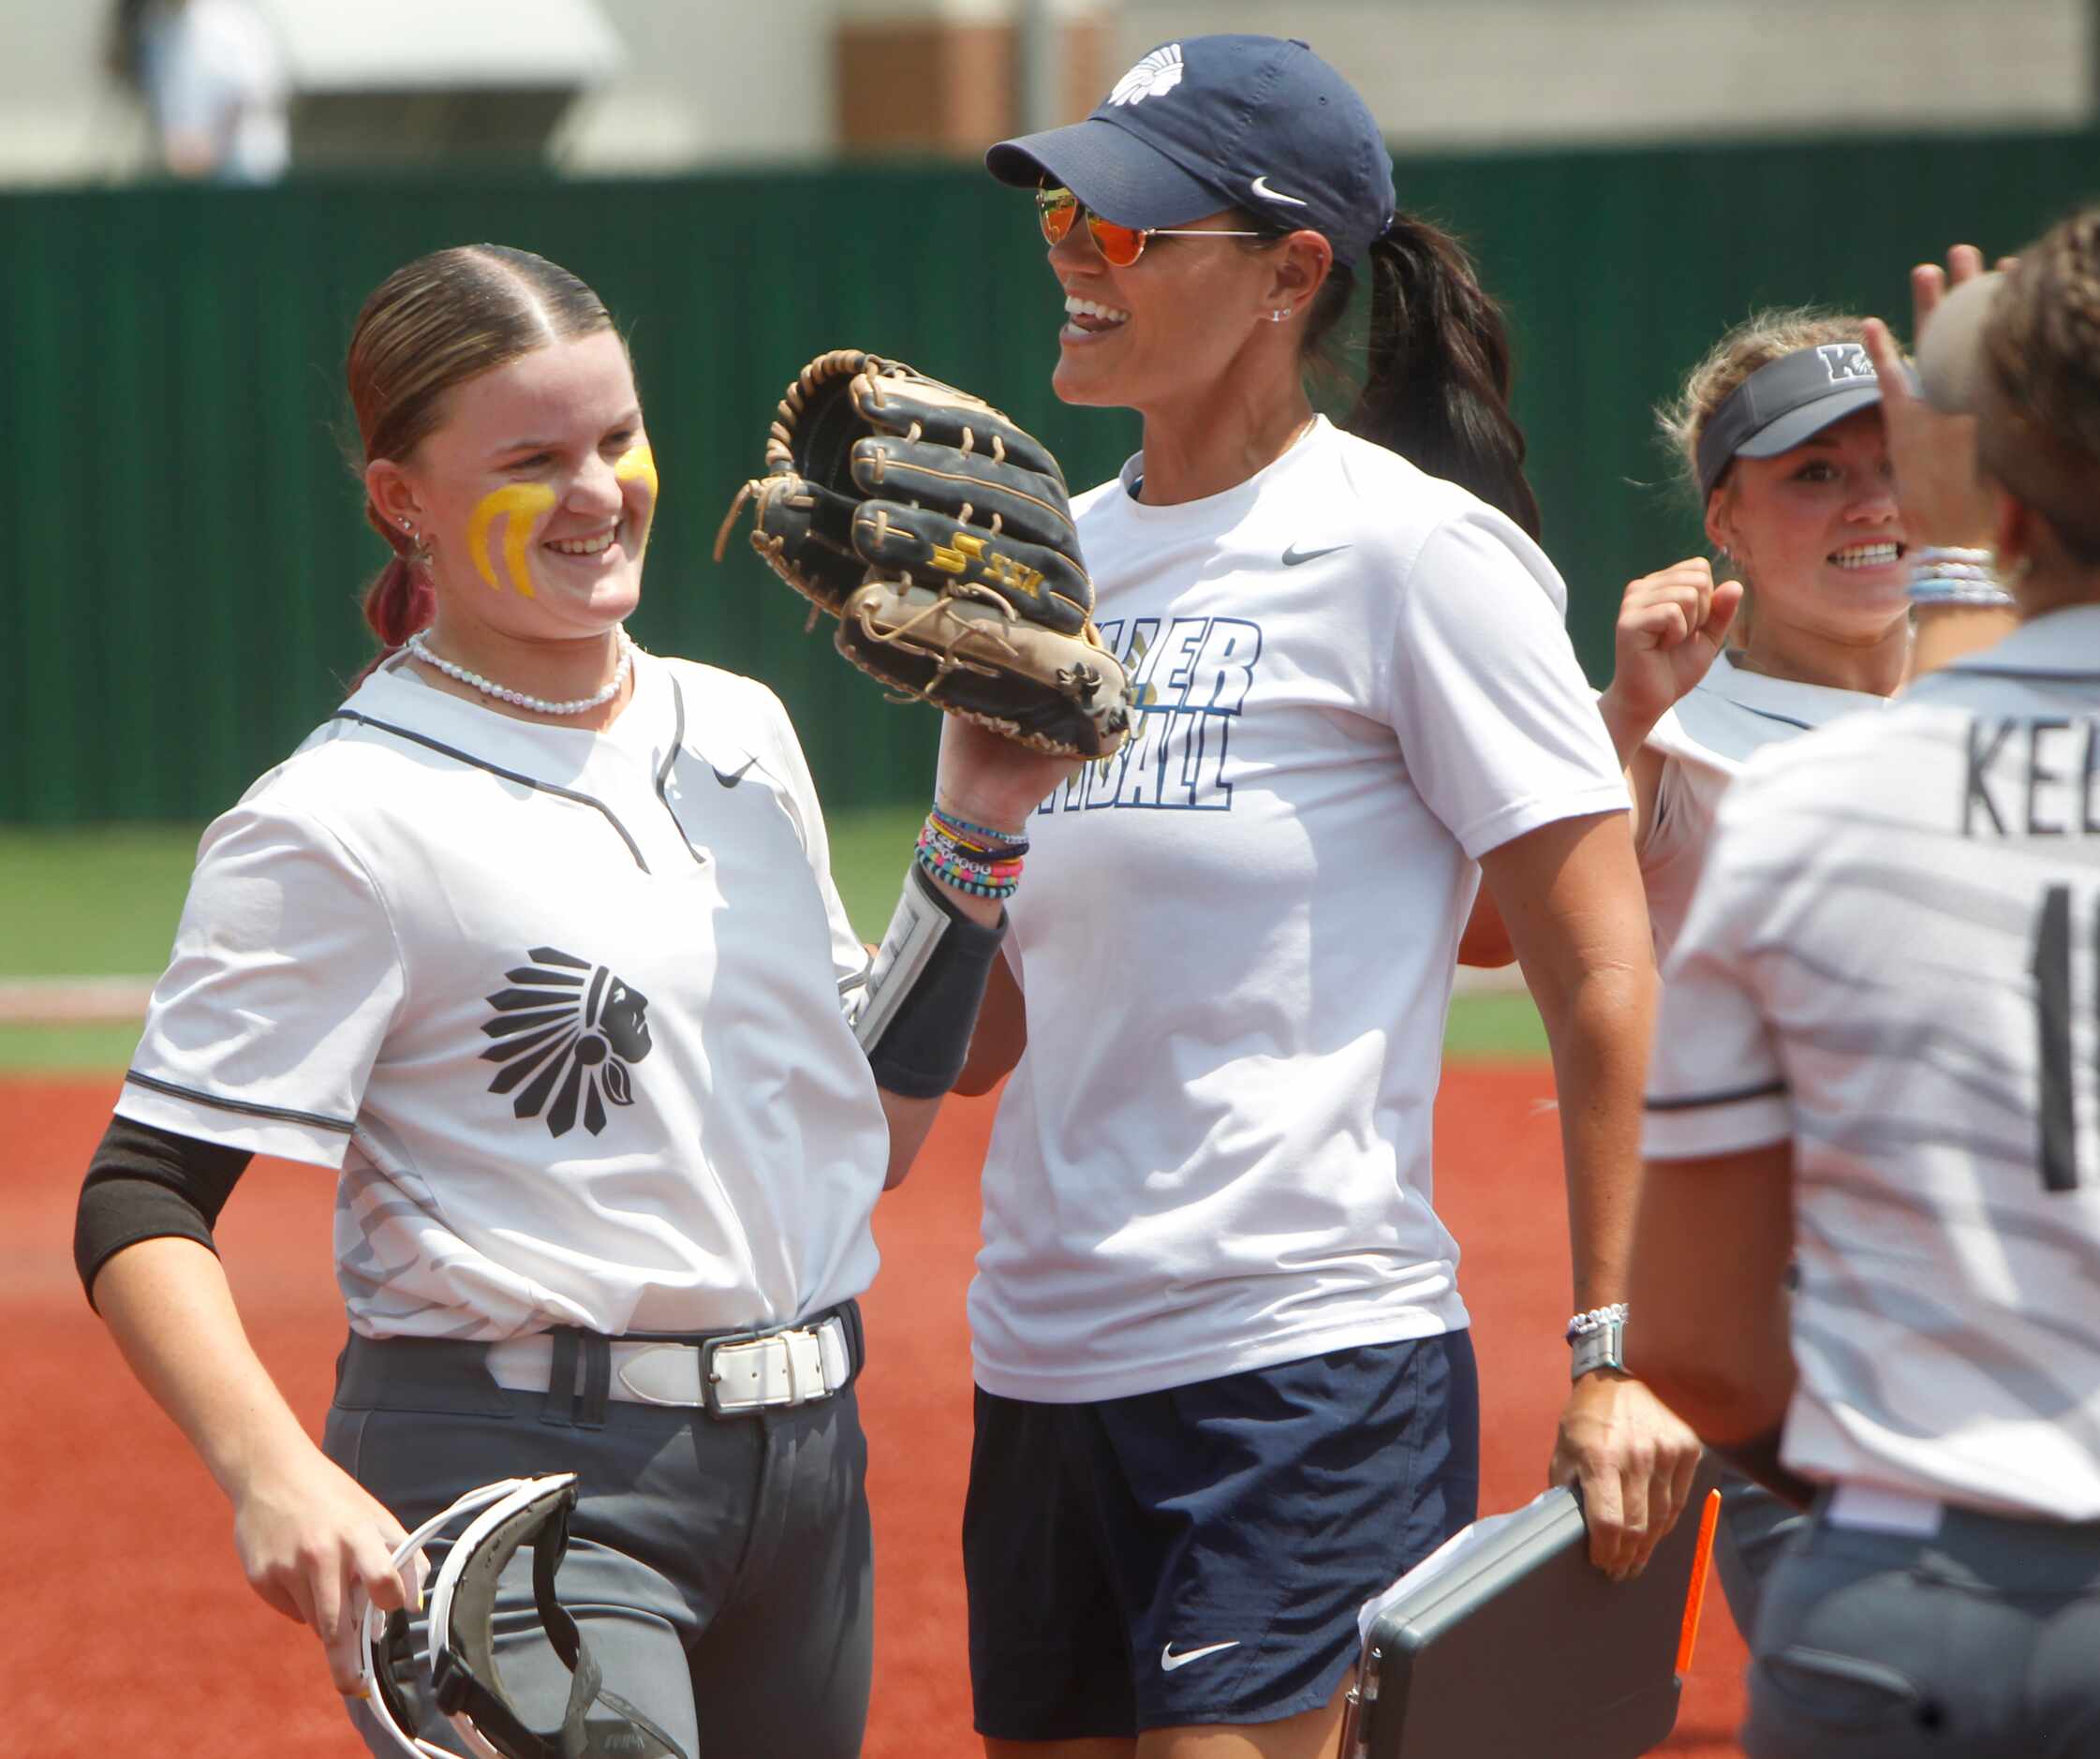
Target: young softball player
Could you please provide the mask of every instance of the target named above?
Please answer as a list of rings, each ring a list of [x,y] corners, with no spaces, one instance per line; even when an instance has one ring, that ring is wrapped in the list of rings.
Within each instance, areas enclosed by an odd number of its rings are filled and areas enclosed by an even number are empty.
[[[1033,193],[1066,311],[1053,386],[1067,402],[1139,409],[1145,449],[1075,506],[1103,633],[1136,677],[1141,719],[1121,751],[1053,793],[1028,823],[1033,858],[969,1083],[981,1089],[1013,1061],[984,1169],[984,1242],[971,1295],[978,1421],[965,1530],[976,1718],[990,1752],[1317,1754],[1334,1746],[1362,1601],[1474,1515],[1479,1409],[1456,1247],[1432,1208],[1430,1119],[1457,939],[1482,873],[1502,906],[1548,1022],[1562,1091],[1577,1309],[1606,1311],[1620,1300],[1651,974],[1620,772],[1563,633],[1563,586],[1536,543],[1501,318],[1453,241],[1395,208],[1389,155],[1358,95],[1301,42],[1215,36],[1164,45],[1133,67],[1087,122],[993,148],[993,173]],[[1578,1362],[1551,1470],[1585,1485],[1596,1560],[1620,1575],[1638,1568],[1680,1508],[1696,1457],[1690,1434],[1619,1367],[1602,1326]],[[1345,427],[1313,414],[1302,373],[1362,283],[1370,290],[1370,380]]]
[[[628,636],[658,486],[627,352],[601,303],[573,274],[525,252],[485,245],[436,253],[392,274],[365,303],[350,345],[348,379],[364,448],[368,518],[395,550],[366,607],[388,652],[328,722],[207,830],[173,953],[81,1204],[78,1256],[93,1298],[142,1382],[189,1436],[231,1501],[243,1570],[268,1604],[317,1629],[339,1688],[355,1690],[361,1602],[394,1609],[415,1591],[389,1559],[409,1526],[489,1480],[572,1471],[583,1480],[561,1583],[613,1691],[638,1710],[650,1742],[618,1728],[591,1752],[857,1754],[870,1681],[871,1556],[853,1380],[863,1357],[856,1297],[876,1268],[868,1216],[887,1174],[900,1177],[939,1103],[895,1071],[963,1052],[975,1005],[950,983],[931,1020],[908,993],[886,997],[884,1033],[857,1037],[839,998],[869,987],[868,963],[830,880],[824,826],[795,737],[776,699],[750,679],[641,652]],[[212,1223],[253,1154],[336,1170],[334,1252],[351,1330],[318,1450],[248,1350],[212,1246]],[[545,1723],[560,1722],[570,1677],[544,1639],[522,1559],[500,1598],[495,1644],[506,1685]],[[971,818],[1024,812],[1066,768],[985,738],[950,757],[942,789]],[[935,973],[983,972],[998,945],[997,906],[924,882]],[[427,1703],[423,1737],[459,1739]],[[400,1751],[362,1717],[375,1752]]]
[[[2100,210],[2087,210],[2048,233],[2002,283],[1980,282],[1932,321],[1920,353],[1933,393],[1970,412],[1989,494],[1995,565],[2027,621],[2015,634],[1922,680],[1885,715],[1853,717],[1758,757],[1723,801],[1700,884],[1672,955],[1648,1105],[1646,1184],[1634,1271],[1637,1364],[1709,1440],[1815,1512],[1771,1570],[1755,1632],[1745,1750],[1756,1759],[2100,1752],[2100,1334],[2091,1295],[2100,1274],[2100,1181],[2094,1161],[2093,988],[2100,856],[2093,784],[2100,722]],[[1906,472],[1901,517],[1908,529],[1948,516],[1930,486],[1962,469]],[[1930,554],[1927,582],[1987,584],[1989,551]],[[1898,359],[1878,325],[1869,338],[1886,379]],[[1889,392],[1915,439],[1906,389]]]
[[[1897,509],[1882,381],[1866,351],[1862,318],[1797,311],[1762,314],[1731,330],[1693,372],[1660,423],[1702,506],[1708,537],[1740,578],[1715,584],[1710,563],[1694,557],[1628,585],[1616,630],[1615,674],[1599,705],[1634,791],[1635,837],[1659,961],[1667,956],[1682,924],[1723,791],[1754,752],[1848,713],[1884,708],[1913,669],[1916,617],[1976,618],[1995,636],[1999,613],[1975,602],[1999,594],[1967,590],[1913,601],[1915,545]],[[1754,1628],[1759,1581],[1782,1545],[1801,1525],[1794,1511],[1746,1478],[1727,1475],[1715,1556],[1730,1607],[1745,1634]],[[1477,903],[1459,954],[1467,964],[1506,963],[1509,955],[1490,899]],[[1948,259],[1957,284],[1981,272],[1980,254],[1959,245]],[[1927,318],[1946,278],[1928,270],[1916,304]],[[1941,629],[1943,657],[1978,643],[1974,622],[1955,639]],[[1754,586],[1754,613],[1738,615],[1746,582]]]

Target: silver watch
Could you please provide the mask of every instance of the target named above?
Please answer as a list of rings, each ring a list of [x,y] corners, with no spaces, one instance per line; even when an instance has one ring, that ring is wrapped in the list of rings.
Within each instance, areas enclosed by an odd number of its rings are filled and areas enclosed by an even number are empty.
[[[1611,1318],[1572,1338],[1571,1381],[1578,1381],[1585,1375],[1601,1368],[1624,1369],[1624,1319]]]

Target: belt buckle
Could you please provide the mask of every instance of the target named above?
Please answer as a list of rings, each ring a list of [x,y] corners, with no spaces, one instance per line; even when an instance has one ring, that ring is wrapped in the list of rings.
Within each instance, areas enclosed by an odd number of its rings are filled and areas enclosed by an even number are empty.
[[[718,1420],[732,1420],[745,1418],[767,1408],[762,1401],[729,1409],[722,1404],[718,1389],[719,1380],[715,1367],[715,1357],[719,1350],[758,1342],[772,1335],[772,1331],[747,1331],[723,1334],[706,1338],[701,1344],[700,1381],[702,1403],[710,1417]]]

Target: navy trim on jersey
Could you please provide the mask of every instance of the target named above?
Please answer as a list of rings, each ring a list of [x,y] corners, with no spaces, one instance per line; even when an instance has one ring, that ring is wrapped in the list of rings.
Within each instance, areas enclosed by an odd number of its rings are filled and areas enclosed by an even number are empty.
[[[229,1099],[127,1070],[125,1081],[165,1095],[195,1101],[209,1106],[279,1121],[305,1124],[348,1135],[354,1131],[354,1120],[347,1120],[288,1108]]]
[[[1668,1098],[1648,1097],[1643,1102],[1648,1112],[1666,1113],[1743,1101],[1786,1093],[1788,1087],[1783,1080],[1775,1079],[1759,1085],[1705,1094]]]
[[[692,843],[668,799],[667,787],[683,746],[686,720],[682,690],[675,676],[667,673],[667,678],[673,693],[674,708],[674,730],[670,747],[657,774],[655,787],[660,803],[679,832],[681,838],[696,865],[706,865],[706,856]]]
[[[374,730],[388,732],[478,768],[502,778],[594,808],[602,815],[622,839],[643,873],[651,872],[637,843],[610,807],[597,798],[499,766],[423,734],[343,708],[330,718],[350,721]]]
[[[1957,675],[2044,682],[2100,683],[2100,670],[2048,670],[2002,667],[1984,664],[1952,665],[1940,668],[1933,675]]]
[[[1759,717],[1803,731],[1814,731],[1814,724],[1768,711],[1758,709],[1748,704],[1731,701],[1732,705]]]

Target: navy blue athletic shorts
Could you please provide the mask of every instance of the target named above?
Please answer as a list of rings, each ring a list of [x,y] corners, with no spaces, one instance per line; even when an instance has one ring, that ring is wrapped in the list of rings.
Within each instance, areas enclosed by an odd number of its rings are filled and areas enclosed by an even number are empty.
[[[1471,1334],[1353,1348],[1148,1394],[1085,1404],[1014,1401],[977,1390],[975,1435],[963,1534],[976,1730],[984,1737],[1020,1741],[1130,1737],[1151,1727],[1268,1722],[1325,1706],[1356,1657],[1359,1606],[1476,1516],[1479,1401]]]

